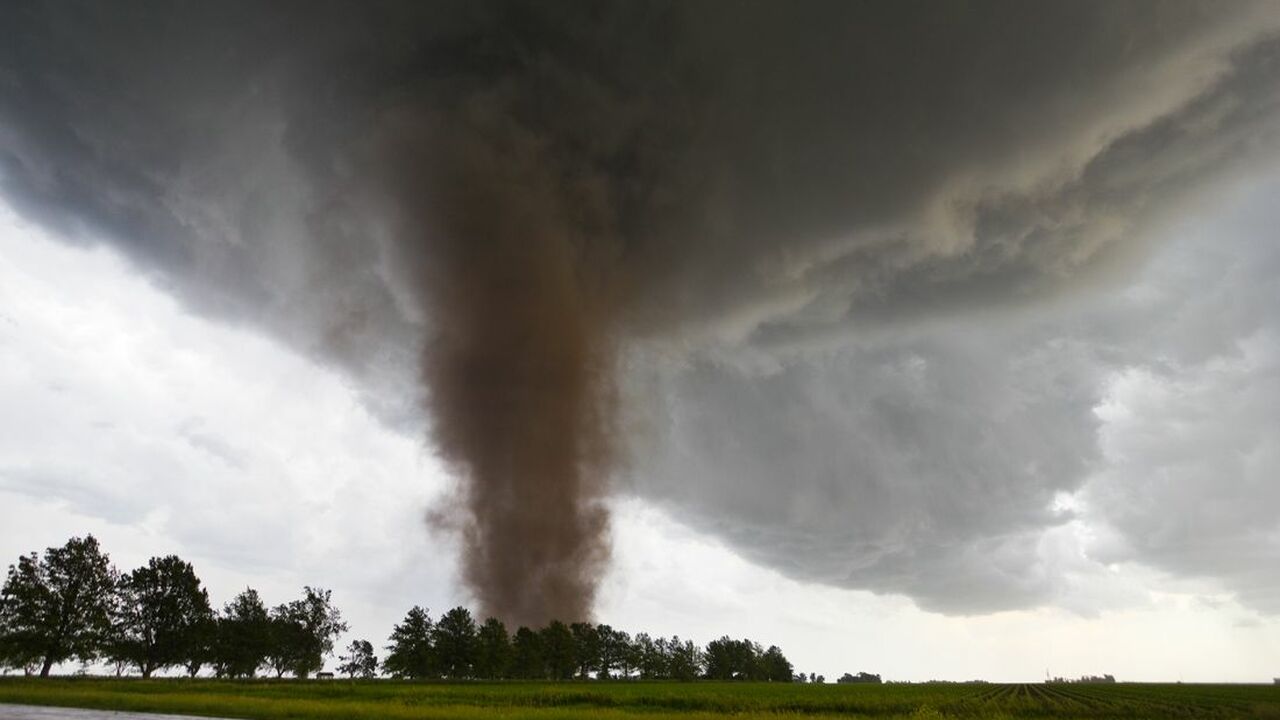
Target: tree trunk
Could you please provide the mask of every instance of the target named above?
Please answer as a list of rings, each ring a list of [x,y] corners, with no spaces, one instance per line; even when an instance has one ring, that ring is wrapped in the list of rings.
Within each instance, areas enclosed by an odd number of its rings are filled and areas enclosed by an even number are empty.
[[[46,656],[40,672],[40,677],[45,678],[49,676],[53,664],[53,660],[52,656]]]

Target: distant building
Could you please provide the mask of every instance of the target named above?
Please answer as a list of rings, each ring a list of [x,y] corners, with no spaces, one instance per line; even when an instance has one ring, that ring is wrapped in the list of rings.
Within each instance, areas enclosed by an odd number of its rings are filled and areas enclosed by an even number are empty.
[[[330,672],[318,672],[316,675],[316,679],[321,680],[327,680],[334,679],[334,673]]]

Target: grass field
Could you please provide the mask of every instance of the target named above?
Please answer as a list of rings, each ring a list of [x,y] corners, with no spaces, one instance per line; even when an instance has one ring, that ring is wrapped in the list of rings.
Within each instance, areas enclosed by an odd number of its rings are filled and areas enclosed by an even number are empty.
[[[1280,686],[1188,685],[815,685],[690,683],[415,683],[384,681],[268,681],[53,679],[0,678],[0,702],[262,719],[291,718],[357,719],[448,718],[528,718],[585,720],[589,718],[777,718],[782,717],[979,718],[1280,718]]]

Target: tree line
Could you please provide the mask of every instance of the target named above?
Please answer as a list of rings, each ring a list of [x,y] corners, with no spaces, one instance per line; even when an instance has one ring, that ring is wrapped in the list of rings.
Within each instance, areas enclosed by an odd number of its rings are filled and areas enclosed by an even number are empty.
[[[1058,676],[1048,679],[1046,679],[1046,683],[1053,684],[1100,684],[1115,683],[1116,681],[1114,676],[1110,674],[1102,675],[1085,675],[1078,678],[1066,678]]]
[[[208,666],[220,677],[252,677],[260,668],[304,678],[320,669],[337,636],[348,629],[327,590],[305,587],[301,598],[267,609],[254,589],[245,589],[219,612],[212,610],[207,593],[190,564],[173,555],[153,558],[144,566],[127,573],[117,572],[92,536],[70,539],[64,546],[22,556],[9,568],[0,598],[0,667],[16,668],[46,677],[54,666],[70,660],[106,662],[115,666],[118,674],[133,667],[145,678],[156,672],[180,667],[192,677]]]
[[[328,590],[307,586],[297,599],[269,608],[254,589],[248,587],[216,611],[191,564],[174,555],[152,558],[145,566],[123,573],[113,567],[91,534],[38,554],[23,555],[10,567],[0,594],[0,666],[47,677],[55,666],[74,659],[83,663],[106,661],[119,675],[132,668],[145,677],[177,668],[194,677],[207,667],[218,678],[251,678],[261,673],[304,678],[320,672],[338,637],[348,629]],[[518,627],[513,633],[496,617],[478,622],[465,607],[456,607],[435,619],[422,607],[413,607],[393,629],[380,662],[372,643],[362,639],[351,642],[340,657],[339,671],[351,677],[372,677],[380,673],[403,679],[636,679],[793,681],[792,666],[778,647],[724,637],[701,646],[689,640],[629,634],[605,624],[551,622],[543,628]]]
[[[724,637],[702,646],[678,637],[653,637],[644,632],[633,636],[606,624],[552,622],[538,630],[522,626],[511,633],[501,621],[492,617],[479,624],[465,607],[456,607],[434,622],[427,611],[416,606],[394,628],[381,669],[393,677],[412,679],[442,678],[517,679],[636,679],[792,681],[792,665],[775,645],[765,649],[755,642]],[[369,642],[359,647],[352,643],[339,670],[351,674],[360,667],[371,668],[376,665]]]

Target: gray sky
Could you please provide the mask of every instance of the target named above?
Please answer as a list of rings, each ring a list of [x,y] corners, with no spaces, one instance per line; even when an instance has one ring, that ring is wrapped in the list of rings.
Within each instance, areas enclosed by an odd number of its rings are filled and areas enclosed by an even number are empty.
[[[1029,15],[1017,5],[933,5],[927,13],[813,4],[792,13],[750,4],[729,23],[720,4],[665,12],[638,4],[588,20],[571,10],[409,13],[319,12],[293,32],[288,6],[234,5],[194,18],[144,5],[97,19],[92,4],[8,7],[0,58],[0,550],[10,557],[92,530],[122,568],[171,551],[195,562],[219,604],[248,583],[277,604],[308,583],[332,586],[356,633],[379,642],[409,606],[466,603],[454,539],[424,522],[456,483],[435,449],[417,352],[442,328],[426,280],[403,268],[440,259],[439,246],[406,241],[406,217],[435,234],[433,179],[424,184],[425,210],[406,211],[403,185],[388,193],[370,146],[407,147],[465,177],[511,177],[498,196],[521,208],[533,179],[551,188],[538,202],[592,208],[558,220],[588,280],[627,288],[611,300],[621,452],[610,479],[612,561],[600,586],[597,615],[618,627],[710,639],[726,633],[781,645],[801,671],[875,671],[895,679],[1020,679],[1108,672],[1125,679],[1267,681],[1280,655],[1280,291],[1277,6],[1078,3]]]

